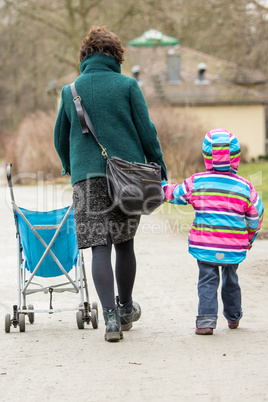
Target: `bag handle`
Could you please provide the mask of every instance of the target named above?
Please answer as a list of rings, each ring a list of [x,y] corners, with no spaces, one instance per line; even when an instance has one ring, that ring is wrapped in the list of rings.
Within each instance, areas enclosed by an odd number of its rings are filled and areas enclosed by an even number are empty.
[[[75,82],[74,81],[71,85],[71,90],[73,98],[73,102],[74,102],[78,117],[81,127],[83,135],[84,134],[91,133],[99,146],[102,150],[102,155],[105,159],[109,158],[105,148],[102,146],[99,140],[90,118],[82,102],[82,100],[80,96],[79,96],[75,86]]]

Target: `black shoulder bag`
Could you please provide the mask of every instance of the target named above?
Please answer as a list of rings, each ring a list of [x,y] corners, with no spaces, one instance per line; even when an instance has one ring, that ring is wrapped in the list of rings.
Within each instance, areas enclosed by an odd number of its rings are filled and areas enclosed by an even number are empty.
[[[106,174],[109,196],[114,205],[118,205],[125,214],[150,214],[159,206],[164,202],[165,198],[161,183],[161,166],[155,163],[145,163],[129,162],[114,156],[109,157],[105,149],[100,142],[87,112],[84,107],[81,97],[78,94],[75,85],[75,81],[71,85],[71,91],[83,134],[91,133],[102,151],[102,156],[107,160],[106,169]]]

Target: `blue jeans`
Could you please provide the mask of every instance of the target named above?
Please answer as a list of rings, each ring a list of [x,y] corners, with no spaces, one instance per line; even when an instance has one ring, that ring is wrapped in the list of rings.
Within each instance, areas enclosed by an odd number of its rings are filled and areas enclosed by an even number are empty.
[[[217,291],[218,289],[220,277],[219,276],[219,266],[216,264],[204,262],[198,260],[199,271],[198,292],[199,299],[198,310],[198,315],[196,318],[196,328],[216,328],[218,309]],[[242,315],[241,302],[241,290],[238,281],[238,277],[236,272],[239,264],[227,264],[222,266],[222,285],[221,294],[223,305],[223,315],[228,321],[235,322],[241,319]]]

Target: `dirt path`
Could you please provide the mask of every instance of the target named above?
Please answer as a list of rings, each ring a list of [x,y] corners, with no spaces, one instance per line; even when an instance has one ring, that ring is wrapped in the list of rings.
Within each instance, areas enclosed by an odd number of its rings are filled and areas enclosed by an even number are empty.
[[[9,335],[4,332],[4,316],[17,301],[16,284],[16,254],[15,231],[7,189],[4,185],[0,189],[0,250],[1,254],[0,309],[0,401],[108,401],[229,401],[268,401],[268,364],[267,360],[268,322],[268,267],[267,258],[268,240],[257,241],[245,262],[241,264],[239,271],[242,290],[244,315],[239,329],[234,331],[229,330],[221,313],[222,308],[220,303],[218,325],[215,335],[209,337],[195,336],[194,330],[197,301],[197,269],[195,260],[187,253],[187,239],[183,235],[171,233],[165,219],[157,215],[143,217],[136,243],[138,269],[134,297],[142,305],[142,317],[124,337],[120,343],[110,344],[103,340],[104,324],[101,316],[99,329],[88,328],[78,331],[74,312],[50,315],[36,314],[36,321],[32,326],[27,322],[25,334],[13,329]],[[37,207],[61,207],[71,200],[70,192],[66,188],[42,187],[17,187],[15,193],[18,204],[30,209]],[[86,260],[91,302],[97,299],[90,276],[90,251],[86,251]],[[27,300],[37,306],[41,302],[48,306],[48,296],[34,295]],[[54,301],[68,304],[73,302],[73,296],[62,294]]]

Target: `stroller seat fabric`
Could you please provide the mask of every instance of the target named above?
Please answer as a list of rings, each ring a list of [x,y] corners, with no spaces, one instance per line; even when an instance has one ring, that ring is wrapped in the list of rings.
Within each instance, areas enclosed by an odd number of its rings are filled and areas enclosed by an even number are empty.
[[[69,215],[53,244],[51,250],[67,272],[71,270],[74,265],[76,265],[79,252],[78,250],[75,231],[74,216],[73,209]],[[69,207],[45,212],[37,212],[18,207],[18,208],[38,233],[48,246],[56,231],[56,226],[60,224],[67,212]],[[45,252],[46,248],[36,236],[31,229],[19,214],[17,214],[18,224],[19,231],[25,259],[25,265],[28,271],[33,272],[40,259]],[[54,277],[63,275],[63,273],[50,254],[47,254],[35,275],[42,277]]]

